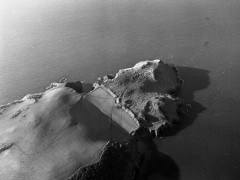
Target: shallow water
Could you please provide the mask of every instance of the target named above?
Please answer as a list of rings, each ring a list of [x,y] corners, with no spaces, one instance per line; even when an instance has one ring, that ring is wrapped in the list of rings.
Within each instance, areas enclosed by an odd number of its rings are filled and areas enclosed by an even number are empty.
[[[96,78],[104,74],[113,73],[122,68],[130,67],[139,61],[149,59],[164,58],[166,62],[174,63],[178,68],[185,81],[184,87],[179,94],[192,104],[190,115],[176,131],[164,138],[157,140],[157,145],[160,151],[169,157],[176,167],[173,171],[167,172],[156,171],[163,173],[166,179],[200,180],[225,179],[240,179],[240,157],[240,111],[240,85],[239,81],[240,73],[240,1],[236,0],[200,0],[175,0],[129,1],[125,0],[115,1],[88,0],[82,1],[57,0],[47,1],[13,0],[11,1],[4,0],[0,1],[0,105],[21,98],[26,94],[43,91],[51,82],[56,81],[63,77],[73,80],[84,80],[88,82],[94,82]]]

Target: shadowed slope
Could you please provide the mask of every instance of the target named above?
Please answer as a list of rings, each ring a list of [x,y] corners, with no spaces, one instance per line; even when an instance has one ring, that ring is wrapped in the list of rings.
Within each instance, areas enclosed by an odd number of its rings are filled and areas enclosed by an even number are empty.
[[[30,179],[39,180],[60,180],[68,178],[73,179],[111,179],[113,175],[120,179],[128,179],[141,178],[146,171],[151,156],[155,154],[156,158],[160,155],[151,148],[153,135],[159,136],[160,132],[173,125],[175,121],[179,120],[179,114],[184,111],[184,104],[182,100],[173,96],[173,93],[181,87],[181,81],[178,75],[176,68],[165,63],[159,60],[140,62],[133,67],[119,71],[114,78],[110,76],[105,77],[95,84],[93,90],[89,92],[91,87],[83,84],[80,81],[67,83],[65,79],[59,83],[53,83],[48,87],[46,92],[35,94],[25,96],[22,100],[11,103],[1,107],[0,152],[1,170],[0,179],[13,180],[17,178],[20,180]],[[116,168],[121,167],[121,172],[117,173]]]
[[[112,139],[126,141],[129,137],[128,133],[115,123],[114,130],[114,134],[110,134],[111,125],[108,117],[92,104],[83,98],[83,95],[77,93],[72,89],[63,86],[65,84],[57,84],[44,93],[37,100],[32,98],[34,95],[27,96],[20,102],[10,104],[1,108],[3,111],[1,115],[0,139],[1,151],[0,153],[1,169],[0,179],[11,180],[20,179],[18,180],[33,179],[38,180],[59,179],[63,179],[71,175],[77,169],[82,166],[93,163],[98,161],[101,155],[103,148],[108,141]]]
[[[123,109],[133,116],[140,125],[148,128],[154,136],[160,136],[162,132],[171,127],[179,120],[179,114],[183,113],[185,108],[182,100],[173,96],[174,92],[178,90],[182,86],[182,81],[178,75],[177,69],[172,65],[167,64],[160,60],[154,60],[152,61],[144,61],[137,63],[134,67],[120,70],[115,76],[104,76],[103,78],[99,78],[97,83],[94,84],[95,88],[104,88],[108,90],[116,99],[116,106]]]
[[[208,70],[200,69],[189,67],[178,66],[177,68],[179,72],[179,74],[184,81],[184,83],[179,91],[177,91],[177,95],[185,100],[185,103],[190,105],[192,107],[190,108],[189,109],[188,116],[184,116],[182,121],[177,126],[177,127],[171,130],[164,133],[163,136],[170,136],[175,135],[182,129],[183,129],[192,124],[199,114],[205,110],[206,108],[201,104],[195,100],[194,99],[194,93],[197,91],[207,88],[210,83],[209,71]]]

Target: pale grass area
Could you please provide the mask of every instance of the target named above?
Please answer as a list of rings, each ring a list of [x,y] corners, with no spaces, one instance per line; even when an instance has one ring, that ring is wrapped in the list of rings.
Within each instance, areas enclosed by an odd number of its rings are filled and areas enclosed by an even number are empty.
[[[42,97],[38,100],[24,98],[22,103],[14,103],[7,107],[0,116],[1,125],[0,128],[0,179],[9,180],[26,180],[30,179],[39,180],[65,179],[76,171],[78,168],[98,161],[105,143],[111,139],[124,141],[128,141],[128,133],[136,128],[137,126],[128,114],[124,113],[121,109],[117,109],[114,105],[114,100],[111,95],[103,89],[99,89],[92,92],[87,95],[75,93],[75,91],[60,84],[60,85],[45,92]]]

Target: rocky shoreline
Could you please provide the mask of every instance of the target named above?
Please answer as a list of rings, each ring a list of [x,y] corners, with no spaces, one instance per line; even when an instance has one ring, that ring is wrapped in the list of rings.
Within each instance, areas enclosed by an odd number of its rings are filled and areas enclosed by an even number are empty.
[[[93,84],[93,89],[89,91],[84,90],[85,84],[79,81],[75,82],[68,82],[64,78],[58,83],[53,83],[48,87],[46,92],[27,95],[23,99],[0,107],[0,115],[2,126],[0,130],[0,158],[2,174],[0,175],[0,179],[13,180],[17,177],[23,180],[27,178],[39,180],[66,179],[70,180],[109,179],[141,179],[147,170],[148,165],[151,161],[153,149],[151,147],[154,138],[160,137],[162,133],[171,127],[180,120],[182,114],[187,112],[185,106],[184,101],[174,95],[177,90],[181,88],[182,82],[175,67],[160,60],[155,60],[151,61],[145,61],[137,63],[134,67],[121,70],[114,76],[110,75],[99,78],[97,82]],[[54,155],[55,159],[46,158]]]

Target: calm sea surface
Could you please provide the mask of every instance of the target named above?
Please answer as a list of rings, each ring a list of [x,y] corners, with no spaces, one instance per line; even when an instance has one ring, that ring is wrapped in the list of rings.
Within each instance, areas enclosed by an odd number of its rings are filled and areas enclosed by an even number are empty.
[[[0,0],[0,105],[20,98],[29,93],[42,92],[50,83],[65,77],[70,80],[84,80],[88,82],[94,82],[96,78],[105,74],[113,73],[122,68],[131,67],[140,60],[163,58],[167,62],[173,63],[178,66],[185,83],[180,96],[185,98],[187,102],[192,104],[190,115],[178,131],[171,135],[156,141],[159,149],[171,162],[175,168],[169,172],[155,171],[155,179],[161,176],[166,179],[196,180],[231,179],[240,179],[240,59],[240,0],[153,0],[149,1],[139,0],[83,0],[40,0],[36,1],[28,0]]]

